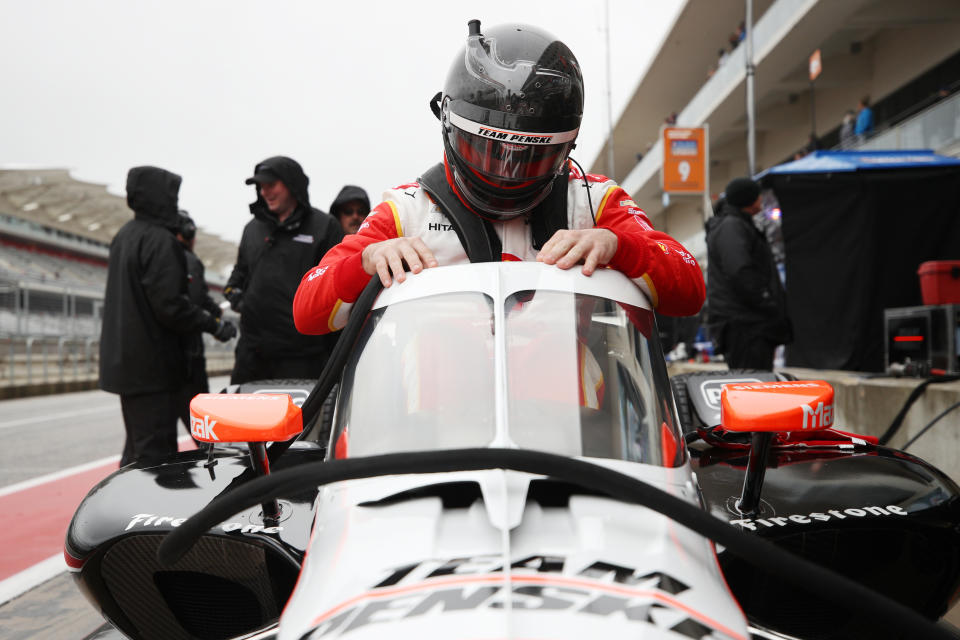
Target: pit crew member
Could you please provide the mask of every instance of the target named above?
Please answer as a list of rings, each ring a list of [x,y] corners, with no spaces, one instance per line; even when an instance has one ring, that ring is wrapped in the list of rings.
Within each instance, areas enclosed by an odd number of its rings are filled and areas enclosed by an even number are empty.
[[[344,237],[340,224],[330,215],[311,206],[308,193],[309,179],[298,162],[288,157],[275,156],[258,163],[246,184],[255,185],[257,198],[249,207],[253,217],[244,228],[235,265],[223,293],[234,310],[240,313],[240,336],[235,353],[236,358],[230,384],[240,384],[257,380],[284,378],[317,378],[322,370],[334,343],[332,338],[317,338],[300,335],[294,325],[291,308],[298,280],[318,262],[328,250]]]

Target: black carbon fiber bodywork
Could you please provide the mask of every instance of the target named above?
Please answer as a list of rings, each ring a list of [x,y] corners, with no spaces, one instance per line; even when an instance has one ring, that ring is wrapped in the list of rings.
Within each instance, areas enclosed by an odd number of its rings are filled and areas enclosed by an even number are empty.
[[[933,620],[943,615],[956,597],[960,582],[960,490],[950,478],[924,461],[903,452],[870,445],[847,448],[773,449],[769,455],[760,513],[750,518],[737,512],[735,504],[743,485],[748,451],[704,447],[702,441],[691,447],[692,463],[706,506],[713,514],[813,562],[826,566],[909,606]],[[802,638],[886,637],[876,629],[866,628],[853,603],[831,601],[815,596],[816,589],[802,590],[721,550],[718,555],[728,584],[749,618],[762,626]]]
[[[161,465],[149,468],[127,467],[116,472],[93,488],[76,512],[67,533],[64,552],[81,568],[73,573],[82,592],[107,620],[132,639],[174,638],[215,640],[235,637],[260,629],[277,619],[296,582],[312,526],[315,489],[281,498],[282,513],[279,523],[264,522],[258,509],[247,510],[208,532],[191,552],[173,567],[161,567],[156,558],[156,549],[165,534],[220,494],[229,491],[254,477],[245,448],[218,450],[213,467],[208,467],[206,454],[199,452],[181,453]],[[324,458],[320,447],[294,447],[285,454],[278,469]]]

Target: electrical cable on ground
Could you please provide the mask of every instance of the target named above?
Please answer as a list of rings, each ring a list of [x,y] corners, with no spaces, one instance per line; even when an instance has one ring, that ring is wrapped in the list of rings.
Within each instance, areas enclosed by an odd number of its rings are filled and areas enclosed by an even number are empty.
[[[932,420],[925,426],[902,447],[901,450],[905,451],[917,440],[939,421],[949,413],[960,406],[960,402],[957,402],[942,412]]]
[[[949,376],[934,376],[926,379],[913,389],[902,407],[884,434],[879,437],[878,442],[881,446],[886,446],[897,432],[901,426],[907,412],[914,403],[926,390],[930,384],[947,382],[951,382],[960,379],[960,376],[951,375]]]

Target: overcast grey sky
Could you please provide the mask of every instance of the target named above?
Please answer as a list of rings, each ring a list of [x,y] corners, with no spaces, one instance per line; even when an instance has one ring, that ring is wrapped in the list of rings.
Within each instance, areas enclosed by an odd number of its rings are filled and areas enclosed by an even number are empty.
[[[354,0],[343,2],[296,0],[0,0],[0,75],[4,88],[0,111],[0,166],[20,165],[69,168],[77,179],[104,184],[122,196],[127,169],[142,164],[158,165],[184,176],[179,200],[203,229],[235,242],[249,218],[248,204],[255,198],[253,188],[242,183],[259,160],[272,155],[289,155],[300,162],[310,178],[311,203],[325,211],[341,186],[350,182],[366,189],[375,203],[385,188],[410,181],[442,157],[439,125],[426,103],[442,86],[453,57],[466,40],[468,19],[479,18],[483,26],[509,22],[533,23],[551,32],[571,47],[583,70],[586,88],[585,115],[574,156],[586,167],[594,161],[607,131],[605,8],[603,0],[488,0],[478,3],[413,0]],[[683,0],[610,0],[613,117],[622,110]]]

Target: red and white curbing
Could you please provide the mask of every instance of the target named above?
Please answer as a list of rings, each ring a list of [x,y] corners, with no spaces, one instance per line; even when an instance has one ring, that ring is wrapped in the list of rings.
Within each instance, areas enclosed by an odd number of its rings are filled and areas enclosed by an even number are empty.
[[[60,549],[50,548],[52,555],[21,571],[7,577],[0,576],[0,602],[1,606],[62,573],[68,569],[61,544]],[[87,463],[0,488],[0,498],[12,495],[92,471],[98,468],[103,468],[105,476],[117,468],[120,458],[119,454]],[[192,447],[193,443],[190,437],[185,435],[178,438],[181,449],[186,445]],[[67,518],[71,514],[64,514]]]

